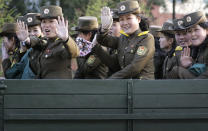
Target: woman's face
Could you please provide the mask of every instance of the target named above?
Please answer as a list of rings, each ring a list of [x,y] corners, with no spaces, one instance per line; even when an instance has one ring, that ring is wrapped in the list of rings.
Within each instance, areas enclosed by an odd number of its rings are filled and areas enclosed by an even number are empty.
[[[165,51],[169,51],[170,50],[172,46],[173,40],[172,38],[169,38],[165,36],[162,34],[161,35],[159,40],[160,42],[160,48]]]
[[[198,25],[197,25],[191,28],[191,41],[193,46],[197,46],[201,45],[206,38],[207,34],[207,30]]]
[[[110,29],[110,35],[118,37],[120,36],[120,29],[121,31],[120,23],[116,21],[114,21]]]
[[[82,38],[88,41],[90,41],[90,39],[92,35],[92,33],[85,34],[81,32],[79,32],[78,37]]]
[[[7,51],[7,52],[11,52],[14,51],[15,47],[15,41],[13,36],[11,39],[7,39],[9,38],[6,36],[3,37],[3,42]]]
[[[48,38],[53,38],[57,37],[56,28],[57,30],[56,25],[58,22],[56,19],[43,19],[41,22],[41,28],[43,32],[43,35]]]
[[[185,30],[180,30],[182,31],[176,31],[175,36],[176,41],[178,45],[183,47],[188,46],[190,46],[191,42],[190,39],[191,41],[191,33],[189,31]]]
[[[121,28],[125,33],[129,34],[129,35],[133,33],[137,30],[139,29],[139,24],[141,19],[135,15],[133,14],[127,14],[119,16],[119,20]]]
[[[42,33],[41,28],[38,24],[37,26],[32,26],[28,28],[29,36],[34,36],[38,37],[42,36]]]

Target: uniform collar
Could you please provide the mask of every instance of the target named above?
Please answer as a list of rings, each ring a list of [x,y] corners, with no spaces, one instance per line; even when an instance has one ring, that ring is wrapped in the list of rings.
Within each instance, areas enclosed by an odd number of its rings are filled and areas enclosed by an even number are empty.
[[[140,28],[133,33],[129,35],[130,37],[134,36],[138,36],[138,34],[140,34],[142,32]]]
[[[142,32],[140,28],[133,33],[129,35],[130,34],[126,34],[122,29],[120,32],[122,34],[126,36],[126,37],[130,37],[139,36],[140,32],[141,34]],[[148,32],[147,31],[147,33],[148,33]],[[143,34],[142,33],[142,35],[143,35]]]

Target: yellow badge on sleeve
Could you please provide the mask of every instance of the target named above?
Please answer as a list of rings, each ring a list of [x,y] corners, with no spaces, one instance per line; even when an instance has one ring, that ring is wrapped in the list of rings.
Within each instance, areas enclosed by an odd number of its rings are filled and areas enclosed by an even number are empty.
[[[143,54],[144,56],[147,51],[147,48],[144,46],[139,46],[137,50],[137,55],[142,56]]]
[[[89,65],[94,63],[95,59],[96,59],[94,55],[92,55],[88,58],[87,63],[88,65],[89,63]]]

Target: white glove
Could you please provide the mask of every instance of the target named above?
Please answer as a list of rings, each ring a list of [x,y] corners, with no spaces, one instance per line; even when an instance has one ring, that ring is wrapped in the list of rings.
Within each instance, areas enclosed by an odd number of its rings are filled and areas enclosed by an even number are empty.
[[[109,7],[103,7],[101,11],[101,25],[102,23],[101,29],[102,27],[101,31],[104,32],[108,31],[111,27],[113,22],[113,20],[111,12]]]
[[[17,36],[20,41],[28,41],[29,38],[28,27],[23,21],[18,21],[17,19],[17,29],[16,34]]]
[[[96,44],[98,44],[97,40],[96,36],[97,38],[97,34],[96,33],[92,41],[93,48]]]
[[[4,44],[3,42],[2,45],[2,61],[5,59],[9,58],[9,56]]]

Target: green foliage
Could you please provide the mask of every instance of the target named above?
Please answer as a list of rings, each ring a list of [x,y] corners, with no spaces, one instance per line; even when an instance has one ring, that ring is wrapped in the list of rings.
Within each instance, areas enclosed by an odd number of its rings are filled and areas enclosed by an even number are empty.
[[[109,0],[108,3],[108,7],[112,8],[113,9],[117,7],[117,3],[121,2],[122,1],[126,1],[124,0]]]
[[[24,4],[24,0],[17,0],[19,1],[15,0],[9,0],[8,4],[9,3],[8,5],[9,9],[14,9],[18,11],[16,12],[14,12],[13,16],[20,15],[18,14],[23,15],[27,13],[26,5]]]
[[[9,0],[0,0],[0,31],[1,31],[4,24],[6,23],[10,23],[15,21],[15,18],[18,16],[14,17],[12,16],[15,14],[16,10],[14,8],[10,9],[9,10],[8,3],[9,2],[11,1]],[[1,38],[0,40],[0,47],[1,45]]]
[[[12,16],[15,14],[16,10],[14,8],[10,9],[9,8],[7,4],[9,1],[7,0],[0,0],[0,27],[2,27],[4,23],[13,22],[15,21],[15,18]]]
[[[101,8],[105,6],[107,6],[108,2],[108,0],[101,0],[103,1],[99,0],[89,0],[89,2],[86,10],[86,14],[84,15],[89,16],[94,16],[98,18],[98,21],[100,21],[100,16]]]

